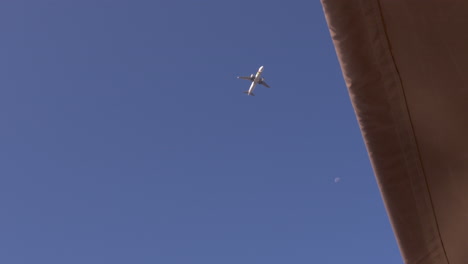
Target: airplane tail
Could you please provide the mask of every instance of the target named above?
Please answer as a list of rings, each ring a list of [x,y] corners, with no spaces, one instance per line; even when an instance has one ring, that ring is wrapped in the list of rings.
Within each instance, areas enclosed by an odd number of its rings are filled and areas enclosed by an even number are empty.
[[[250,92],[249,94],[249,91],[244,91],[246,92],[242,92],[244,93],[251,96],[256,96],[254,94]]]

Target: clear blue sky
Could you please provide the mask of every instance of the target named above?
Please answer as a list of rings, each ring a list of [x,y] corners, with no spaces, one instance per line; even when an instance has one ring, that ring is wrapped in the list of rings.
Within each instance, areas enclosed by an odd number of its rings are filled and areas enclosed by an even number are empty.
[[[345,85],[319,1],[247,0],[184,0],[128,1],[78,0],[35,1],[5,0],[0,6],[0,263],[92,264],[97,263],[225,264],[290,263],[401,263],[401,257],[383,205]],[[265,66],[264,76],[272,88],[257,87],[254,98],[243,94],[250,84],[235,77],[254,73],[261,64]]]

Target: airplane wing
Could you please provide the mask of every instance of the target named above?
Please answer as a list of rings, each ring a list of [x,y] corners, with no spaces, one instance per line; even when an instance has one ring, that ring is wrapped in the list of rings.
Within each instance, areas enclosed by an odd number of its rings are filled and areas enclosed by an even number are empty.
[[[264,87],[270,88],[270,87],[263,79],[258,83],[260,84],[266,86]]]
[[[252,81],[255,79],[249,76],[240,76],[236,78],[247,80]]]

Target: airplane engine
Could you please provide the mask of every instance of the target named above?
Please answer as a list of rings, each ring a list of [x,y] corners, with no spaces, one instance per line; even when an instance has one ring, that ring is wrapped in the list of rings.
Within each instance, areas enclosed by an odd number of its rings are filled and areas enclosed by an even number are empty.
[[[256,76],[253,74],[252,73],[250,77],[253,78]]]

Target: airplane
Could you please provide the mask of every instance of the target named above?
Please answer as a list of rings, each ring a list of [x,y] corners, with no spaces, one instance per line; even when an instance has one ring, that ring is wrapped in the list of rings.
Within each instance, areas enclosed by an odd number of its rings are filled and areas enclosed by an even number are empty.
[[[254,90],[256,85],[259,84],[263,85],[268,88],[270,88],[270,87],[265,81],[263,77],[261,77],[262,72],[264,67],[262,65],[258,70],[256,74],[252,74],[249,76],[241,76],[236,78],[241,79],[243,79],[248,80],[252,82],[250,87],[249,90],[244,92],[245,93],[250,96],[256,96],[253,94],[253,90]]]

